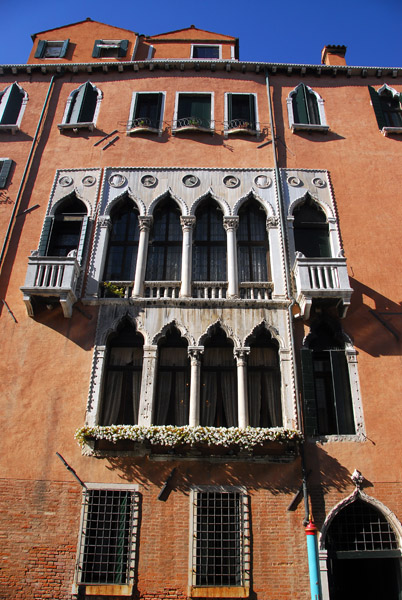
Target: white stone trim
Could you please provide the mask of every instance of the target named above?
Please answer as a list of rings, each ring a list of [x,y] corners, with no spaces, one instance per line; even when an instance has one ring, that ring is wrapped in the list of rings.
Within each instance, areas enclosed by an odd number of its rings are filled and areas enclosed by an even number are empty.
[[[222,46],[221,44],[201,43],[193,43],[195,44],[191,44],[191,49],[190,58],[194,60],[195,61],[201,60],[202,61],[210,61],[221,60],[222,58]],[[195,57],[193,56],[194,52],[194,47],[213,47],[218,48],[219,52],[219,54],[218,58],[201,58]]]
[[[0,121],[8,104],[11,91],[13,85],[16,84],[17,86],[24,95],[22,101],[19,113],[15,124],[0,124],[0,130],[10,130],[13,134],[20,129],[22,118],[25,111],[26,105],[28,101],[28,95],[26,91],[20,86],[18,82],[12,82],[5,89],[2,94],[0,98]]]
[[[229,101],[229,96],[234,95],[254,96],[255,124],[255,130],[251,130],[248,132],[243,130],[239,130],[239,133],[247,133],[252,134],[259,135],[261,131],[259,119],[258,106],[258,97],[257,93],[250,93],[240,92],[242,93],[234,92],[225,92],[224,97],[224,137],[227,138],[229,130],[229,117],[228,119],[229,111],[228,103]]]
[[[150,132],[157,132],[160,137],[162,135],[163,119],[165,106],[166,96],[166,91],[136,91],[132,93],[132,98],[130,106],[129,118],[127,124],[127,134],[133,133],[131,126],[131,124],[134,118],[134,113],[138,97],[145,94],[162,94],[162,99],[159,117],[159,123],[157,128],[154,128],[145,126],[141,127],[141,126],[134,128],[139,132],[143,133]]]
[[[195,96],[209,96],[211,100],[210,121],[210,128],[205,130],[213,132],[215,128],[214,114],[215,92],[211,91],[189,91],[176,91],[175,98],[174,116],[173,117],[172,133],[173,133],[182,129],[177,127],[178,112],[178,108],[180,95]]]

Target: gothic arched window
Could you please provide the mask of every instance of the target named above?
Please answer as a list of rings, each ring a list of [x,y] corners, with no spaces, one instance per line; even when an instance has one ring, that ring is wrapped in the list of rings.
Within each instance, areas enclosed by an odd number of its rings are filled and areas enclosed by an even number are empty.
[[[104,281],[133,281],[135,273],[139,237],[138,216],[138,212],[134,207],[133,202],[126,198],[115,206],[111,214],[112,228],[109,240],[108,249],[103,278]]]
[[[223,216],[218,204],[209,198],[200,205],[196,212],[196,222],[193,240],[194,240],[193,255],[193,281],[225,281],[227,276],[226,261],[226,235],[223,225]]]
[[[266,215],[264,210],[254,200],[250,200],[241,206],[239,213],[239,226],[237,232],[238,254],[239,282],[265,282],[269,281],[269,247],[266,226]]]
[[[148,253],[148,258],[146,276],[146,281],[179,281],[181,277],[182,235],[182,230],[180,222],[180,212],[173,200],[169,199],[158,206],[154,212],[153,225],[150,237]]]
[[[326,216],[323,210],[309,196],[304,202],[296,207],[293,212],[294,220],[294,234],[295,250],[300,252],[307,257],[331,257],[331,252],[329,234],[329,228]]]

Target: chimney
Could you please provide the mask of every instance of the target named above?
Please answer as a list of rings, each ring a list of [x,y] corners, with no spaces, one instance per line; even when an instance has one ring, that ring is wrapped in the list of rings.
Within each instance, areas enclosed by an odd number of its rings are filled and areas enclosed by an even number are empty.
[[[321,64],[330,65],[346,65],[345,56],[347,47],[343,45],[326,45],[323,49],[321,55]]]

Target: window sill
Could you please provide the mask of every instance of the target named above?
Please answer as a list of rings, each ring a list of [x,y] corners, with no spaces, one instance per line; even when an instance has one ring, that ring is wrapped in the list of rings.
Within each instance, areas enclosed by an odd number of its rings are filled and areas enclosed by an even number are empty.
[[[195,125],[184,125],[186,126],[177,127],[172,129],[172,134],[174,135],[180,133],[208,133],[213,135],[214,134],[214,130],[212,127],[210,128],[203,127]]]
[[[249,587],[245,586],[209,586],[201,587],[191,586],[189,591],[189,595],[194,598],[248,598],[250,593]]]
[[[306,131],[327,133],[329,130],[329,126],[318,124],[309,124],[293,123],[291,127],[293,133],[296,131]]]
[[[14,135],[18,130],[19,132],[19,126],[15,124],[0,124],[0,131],[8,131],[12,133]]]
[[[58,124],[57,126],[61,132],[65,130],[72,130],[75,132],[79,129],[87,129],[93,132],[94,128],[94,123],[92,122],[82,122],[80,123],[66,123]]]
[[[393,134],[402,134],[402,127],[383,127],[381,131],[383,134],[386,137]]]
[[[80,589],[85,589],[85,596],[118,596],[131,597],[133,592],[133,585],[94,585],[74,584],[72,592],[74,594],[78,594]]]
[[[225,137],[232,135],[243,135],[253,136],[257,136],[261,135],[259,130],[242,127],[237,127],[233,128],[227,129],[224,132]]]
[[[159,136],[162,134],[162,130],[160,129],[147,126],[136,126],[132,128],[127,130],[127,135],[129,136],[137,134],[145,133],[158,134]]]

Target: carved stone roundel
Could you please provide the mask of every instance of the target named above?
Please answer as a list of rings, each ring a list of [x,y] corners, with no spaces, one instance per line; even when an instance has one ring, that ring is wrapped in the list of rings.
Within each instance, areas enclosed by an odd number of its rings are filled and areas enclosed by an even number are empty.
[[[267,188],[271,185],[272,181],[273,180],[269,177],[265,175],[258,175],[254,180],[255,185],[260,188]]]
[[[82,184],[86,187],[90,187],[94,185],[96,181],[96,179],[95,177],[91,175],[86,175],[82,180]]]
[[[63,187],[67,187],[73,184],[73,180],[72,177],[68,176],[62,176],[59,181],[59,184]]]
[[[143,186],[148,187],[152,187],[156,186],[158,181],[156,177],[152,175],[145,175],[141,178],[141,182]]]
[[[197,186],[199,182],[199,178],[197,176],[193,175],[185,175],[182,180],[184,185],[187,187],[193,187]]]
[[[224,185],[229,188],[234,188],[238,186],[240,182],[239,178],[236,177],[232,175],[227,175],[223,180]]]
[[[318,177],[312,180],[312,182],[316,187],[321,188],[325,187],[326,185],[325,181],[322,179]]]
[[[126,177],[122,175],[117,173],[110,176],[108,180],[110,185],[111,186],[117,188],[122,187],[127,181]]]
[[[287,180],[290,186],[297,187],[301,185],[302,184],[301,180],[297,177],[293,176],[289,176]]]

